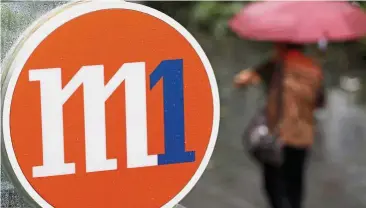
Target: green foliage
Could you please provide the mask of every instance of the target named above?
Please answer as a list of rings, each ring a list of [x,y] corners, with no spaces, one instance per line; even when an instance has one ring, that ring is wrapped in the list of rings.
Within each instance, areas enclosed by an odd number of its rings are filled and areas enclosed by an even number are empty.
[[[223,2],[207,1],[175,2],[146,2],[147,6],[149,6],[165,13],[172,17],[186,27],[193,29],[197,29],[207,33],[212,34],[218,38],[230,34],[228,27],[228,23],[229,19],[241,9],[247,2],[229,2],[231,1]]]
[[[361,53],[362,53],[365,60],[366,60],[366,37],[364,38],[360,41]],[[366,12],[366,2],[364,1],[357,1],[357,2],[362,9]]]
[[[229,19],[239,11],[244,6],[245,2],[209,2],[201,1],[203,2],[198,2],[193,6],[192,11],[191,20],[191,24],[194,27],[205,28],[207,32],[213,34],[217,37],[221,37],[227,35],[229,31],[227,22],[228,23]]]
[[[164,13],[173,18],[184,26],[187,27],[187,25],[190,20],[190,14],[192,13],[192,9],[195,4],[197,4],[197,2],[191,1],[147,1],[143,4],[150,7],[158,10]]]
[[[360,6],[362,9],[366,10],[366,2],[364,1],[356,1]]]

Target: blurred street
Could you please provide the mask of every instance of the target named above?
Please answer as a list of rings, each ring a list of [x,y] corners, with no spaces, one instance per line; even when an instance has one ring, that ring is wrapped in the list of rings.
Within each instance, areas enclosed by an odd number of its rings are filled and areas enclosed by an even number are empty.
[[[182,204],[187,207],[234,208],[265,208],[266,206],[262,193],[260,181],[260,170],[247,156],[243,149],[240,136],[259,105],[262,96],[258,88],[236,89],[232,88],[232,78],[238,70],[249,66],[257,61],[256,54],[264,54],[260,49],[254,53],[251,45],[241,47],[241,57],[234,53],[226,56],[218,54],[209,54],[216,73],[218,81],[222,106],[222,116],[218,142],[210,164],[205,173],[192,192],[183,200]],[[366,207],[366,148],[366,112],[364,107],[357,105],[353,97],[360,96],[359,91],[352,95],[339,88],[328,88],[327,100],[328,106],[316,113],[318,124],[316,143],[312,151],[307,177],[306,208],[359,208]],[[338,76],[334,73],[330,78],[338,80]],[[245,52],[245,48],[252,51]]]
[[[203,35],[199,32],[191,31],[206,52],[215,71],[220,93],[221,103],[221,121],[217,145],[209,165],[198,183],[181,204],[188,208],[267,208],[261,189],[260,179],[261,173],[257,166],[251,161],[243,150],[241,139],[241,135],[249,121],[257,110],[263,103],[260,87],[252,87],[245,89],[234,89],[232,82],[233,76],[240,70],[258,63],[266,56],[269,50],[269,45],[229,39],[217,39],[208,35]],[[355,59],[347,51],[349,58],[345,59],[336,48],[330,54],[332,58],[329,63],[325,63],[327,80],[327,107],[316,113],[318,124],[316,140],[308,165],[307,177],[306,208],[361,208],[366,207],[366,107],[361,101],[366,98],[364,91],[366,86],[361,86],[361,90],[352,94],[339,88],[340,74],[353,75],[353,72],[339,72],[345,69],[357,69],[355,73],[360,79],[362,84],[366,78],[366,64]],[[1,172],[1,207],[30,207],[22,201],[14,188]],[[4,35],[4,40],[2,44],[1,57],[3,58],[14,39],[32,20],[55,5],[51,5],[38,13],[32,14],[18,31],[12,31]]]

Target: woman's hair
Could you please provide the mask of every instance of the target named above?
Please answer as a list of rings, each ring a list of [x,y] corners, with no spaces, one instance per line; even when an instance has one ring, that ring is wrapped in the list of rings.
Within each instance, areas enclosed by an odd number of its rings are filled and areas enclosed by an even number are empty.
[[[302,50],[306,47],[305,46],[301,44],[296,44],[288,43],[284,45],[287,50],[294,50],[292,49],[298,50]]]
[[[299,44],[290,43],[282,42],[278,42],[280,43],[276,43],[276,46],[278,50],[284,52],[284,51],[293,50],[303,51],[305,49],[305,45]]]

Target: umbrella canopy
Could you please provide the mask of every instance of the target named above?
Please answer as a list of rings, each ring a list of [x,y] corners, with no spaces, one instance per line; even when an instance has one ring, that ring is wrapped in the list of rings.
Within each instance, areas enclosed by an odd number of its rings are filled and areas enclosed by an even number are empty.
[[[244,38],[267,41],[289,42],[298,43],[314,43],[320,40],[325,39],[333,41],[342,41],[360,38],[366,34],[366,14],[358,7],[346,2],[317,2],[311,1],[297,2],[283,1],[281,2],[273,1],[251,3],[242,9],[234,18],[230,20],[229,24],[232,30]]]

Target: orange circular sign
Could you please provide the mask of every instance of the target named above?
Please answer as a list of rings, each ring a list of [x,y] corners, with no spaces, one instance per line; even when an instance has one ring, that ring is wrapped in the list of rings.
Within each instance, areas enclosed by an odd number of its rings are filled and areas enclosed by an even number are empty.
[[[171,207],[180,201],[194,185],[203,172],[212,153],[217,136],[219,117],[219,100],[217,88],[212,69],[207,58],[193,37],[182,27],[172,19],[157,11],[137,4],[120,2],[90,2],[72,6],[51,18],[31,34],[18,53],[11,65],[13,73],[9,76],[5,99],[3,120],[5,145],[10,163],[19,182],[34,201],[43,207],[96,207],[144,207],[148,208],[163,207]]]

